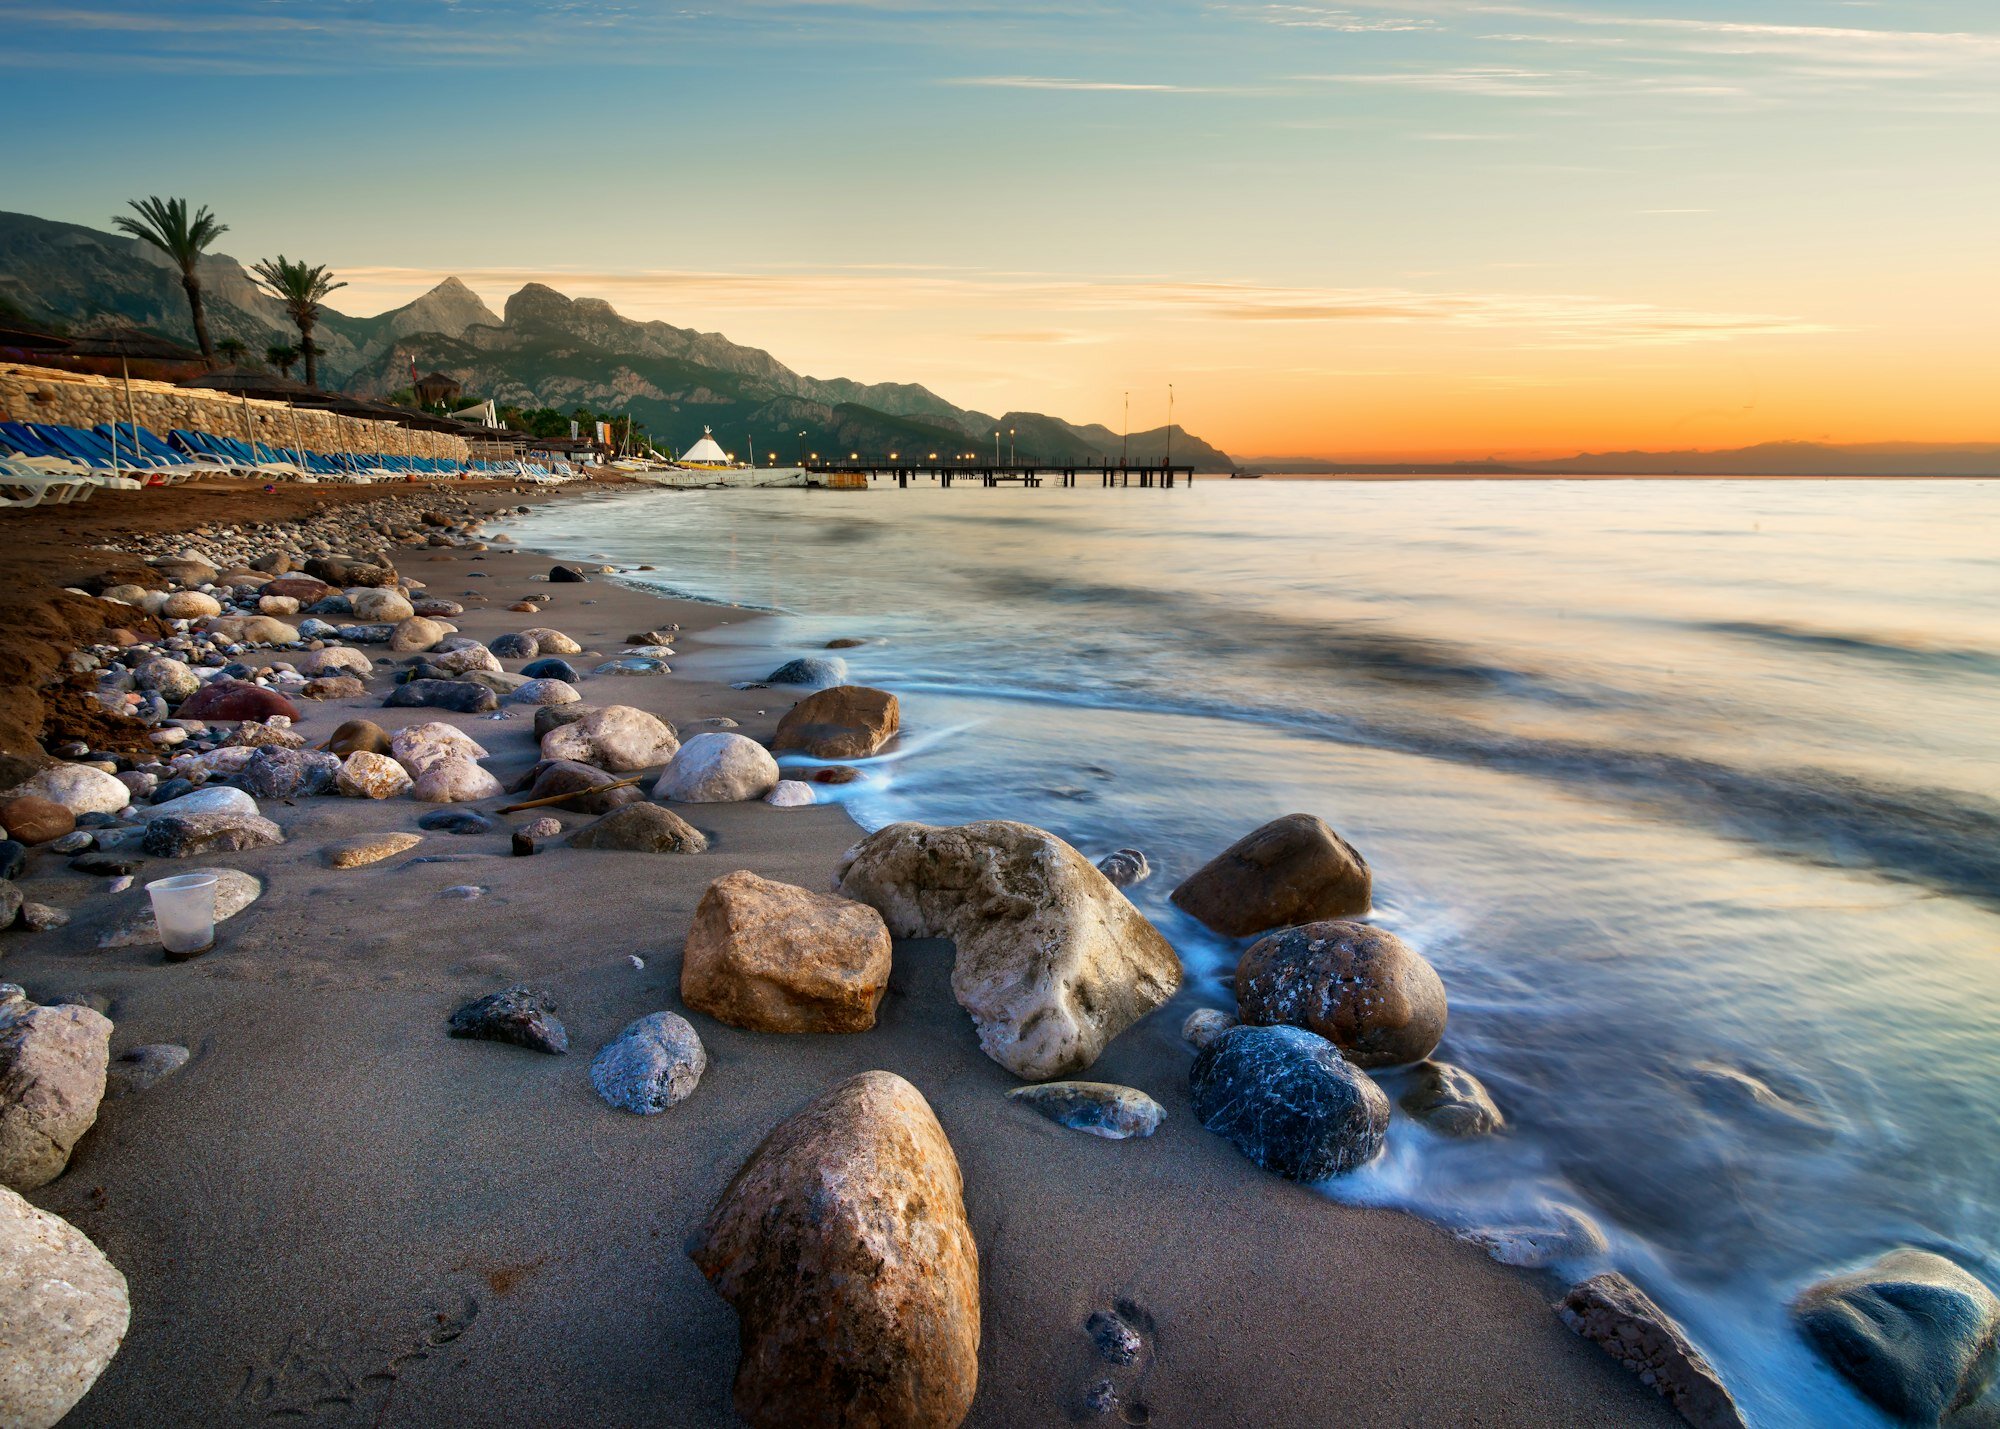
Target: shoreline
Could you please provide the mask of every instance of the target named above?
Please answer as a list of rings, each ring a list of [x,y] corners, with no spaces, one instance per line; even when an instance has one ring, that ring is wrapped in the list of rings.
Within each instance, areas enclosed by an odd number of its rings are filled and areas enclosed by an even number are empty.
[[[1015,1080],[983,1055],[950,992],[944,944],[900,941],[877,1027],[853,1036],[751,1034],[693,1014],[710,1068],[690,1100],[653,1119],[614,1113],[588,1087],[588,1056],[631,1018],[678,1003],[679,946],[707,881],[739,867],[819,891],[857,830],[841,805],[785,810],[756,803],[683,807],[712,842],[704,855],[638,855],[550,847],[528,860],[508,856],[506,835],[429,834],[407,855],[355,870],[326,869],[315,853],[336,838],[413,826],[426,805],[325,798],[265,808],[288,834],[283,846],[198,860],[252,871],[267,889],[197,962],[165,967],[147,946],[95,951],[96,935],[141,900],[35,853],[22,889],[78,915],[59,933],[9,935],[4,976],[40,999],[74,991],[107,998],[114,1048],[177,1041],[195,1053],[185,1068],[146,1092],[106,1103],[64,1175],[30,1198],[88,1233],[130,1280],[134,1319],[123,1349],[67,1423],[248,1422],[294,1406],[337,1423],[550,1422],[728,1424],[736,1320],[680,1249],[716,1193],[771,1125],[845,1075],[879,1066],[907,1076],[931,1100],[959,1158],[982,1265],[981,1382],[969,1425],[1066,1423],[1092,1364],[1084,1323],[1092,1311],[1128,1299],[1152,1316],[1158,1339],[1141,1395],[1154,1423],[1373,1423],[1672,1424],[1668,1406],[1555,1318],[1538,1283],[1403,1212],[1354,1208],[1262,1174],[1198,1125],[1187,1103],[1186,992],[1117,1039],[1088,1075],[1143,1088],[1168,1107],[1168,1122],[1149,1140],[1110,1144],[1060,1127],[1004,1100]],[[611,659],[625,633],[680,622],[679,644],[754,613],[623,584],[529,585],[548,559],[494,545],[473,569],[463,551],[398,550],[398,568],[449,599],[490,585],[493,600],[453,621],[475,638],[549,624]],[[583,698],[658,712],[683,731],[721,716],[766,739],[792,696],[674,675],[587,678]],[[459,1002],[524,978],[554,990],[574,1040],[567,1058],[444,1037],[443,1019]],[[380,706],[386,669],[361,699],[302,704],[301,732],[316,744],[343,718],[456,724],[485,744],[503,781],[531,763],[530,708],[511,721]],[[532,591],[553,596],[545,615],[510,614],[505,600]]]

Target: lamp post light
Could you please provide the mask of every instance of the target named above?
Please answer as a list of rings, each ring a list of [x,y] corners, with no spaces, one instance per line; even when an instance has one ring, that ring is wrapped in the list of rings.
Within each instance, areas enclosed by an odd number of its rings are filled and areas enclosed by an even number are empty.
[[[998,467],[1000,460],[1000,441],[1001,433],[997,428],[994,433],[995,448],[994,449],[994,464]]]
[[[799,441],[800,461],[800,466],[805,466],[805,444],[806,432],[802,430],[796,433]]]
[[[1015,429],[1008,428],[1009,445],[1009,456],[1008,463],[1010,468],[1017,464],[1016,459]]]

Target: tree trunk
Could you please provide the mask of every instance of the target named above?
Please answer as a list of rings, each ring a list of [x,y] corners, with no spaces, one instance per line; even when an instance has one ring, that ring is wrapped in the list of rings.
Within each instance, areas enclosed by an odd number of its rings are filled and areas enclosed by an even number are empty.
[[[298,323],[301,334],[301,347],[305,373],[305,382],[308,387],[317,389],[317,373],[316,348],[312,338],[313,324],[310,320]]]
[[[183,274],[183,285],[190,305],[193,328],[198,346],[203,356],[212,366],[214,362],[214,352],[206,321],[200,279],[191,269]]]

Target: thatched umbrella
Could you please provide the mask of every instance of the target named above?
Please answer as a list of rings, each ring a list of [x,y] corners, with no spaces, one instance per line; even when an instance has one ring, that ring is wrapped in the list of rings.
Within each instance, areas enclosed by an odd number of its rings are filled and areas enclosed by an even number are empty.
[[[129,368],[130,360],[173,362],[202,362],[206,360],[201,353],[132,327],[122,327],[78,338],[71,342],[64,355],[71,357],[119,358],[127,404],[128,418],[134,429],[134,454],[136,458],[137,424]],[[114,477],[118,474],[117,434],[115,420],[111,425]]]

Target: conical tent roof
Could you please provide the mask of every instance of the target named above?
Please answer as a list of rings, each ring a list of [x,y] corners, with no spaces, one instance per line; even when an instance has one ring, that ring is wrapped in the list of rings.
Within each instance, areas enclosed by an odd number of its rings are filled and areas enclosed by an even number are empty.
[[[682,454],[680,458],[681,462],[702,463],[728,463],[729,456],[714,440],[708,428],[704,428],[703,438]]]

